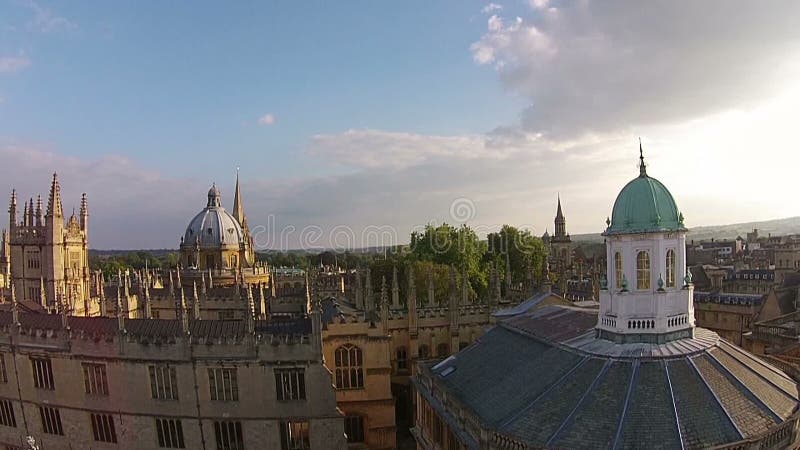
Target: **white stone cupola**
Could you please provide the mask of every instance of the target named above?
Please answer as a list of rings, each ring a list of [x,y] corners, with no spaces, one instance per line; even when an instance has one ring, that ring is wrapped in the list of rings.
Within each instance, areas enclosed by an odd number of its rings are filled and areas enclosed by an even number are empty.
[[[607,277],[601,284],[599,314],[597,328],[598,337],[618,342],[644,342],[659,343],[694,336],[693,288],[690,275],[686,275],[685,237],[687,230],[673,197],[664,185],[647,174],[640,142],[640,172],[638,177],[628,183],[618,195],[604,233],[607,256]]]

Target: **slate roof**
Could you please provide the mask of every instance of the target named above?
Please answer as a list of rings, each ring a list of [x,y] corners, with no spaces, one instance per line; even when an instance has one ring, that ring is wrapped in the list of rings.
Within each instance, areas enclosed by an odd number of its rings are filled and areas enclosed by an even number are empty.
[[[195,337],[212,338],[243,337],[247,334],[247,323],[242,320],[189,320],[189,327],[190,335]],[[183,335],[180,321],[167,319],[132,319],[126,318],[124,324],[127,335],[162,337],[178,337]],[[256,320],[254,328],[257,334],[268,335],[311,334],[311,322],[309,318],[274,321]],[[100,317],[87,317],[69,316],[68,321],[69,328],[74,331],[82,331],[90,334],[113,335],[118,333],[118,322],[116,318]],[[60,314],[27,313],[20,312],[19,319],[21,326],[26,329],[52,330],[56,332],[63,331],[62,318]],[[12,313],[7,311],[0,311],[0,327],[6,327],[12,324]]]
[[[451,399],[479,418],[483,427],[534,448],[646,448],[650,449],[701,448],[745,440],[772,430],[796,414],[800,399],[796,383],[779,370],[721,339],[712,331],[697,328],[695,337],[664,344],[614,344],[594,337],[595,312],[557,306],[547,306],[521,317],[514,317],[490,329],[471,346],[438,364],[428,362],[420,363],[420,376],[428,378]]]

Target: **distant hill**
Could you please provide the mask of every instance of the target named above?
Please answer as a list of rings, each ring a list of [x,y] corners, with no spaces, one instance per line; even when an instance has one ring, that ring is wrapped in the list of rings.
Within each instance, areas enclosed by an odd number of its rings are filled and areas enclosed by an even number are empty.
[[[739,236],[746,239],[746,233],[750,232],[754,229],[758,229],[761,236],[774,235],[783,235],[800,233],[800,217],[789,217],[791,218],[776,219],[764,221],[742,223],[723,225],[701,226],[691,228],[687,236],[687,240],[693,240],[697,241],[715,239],[734,239]],[[573,242],[602,242],[603,238],[599,233],[571,235]]]

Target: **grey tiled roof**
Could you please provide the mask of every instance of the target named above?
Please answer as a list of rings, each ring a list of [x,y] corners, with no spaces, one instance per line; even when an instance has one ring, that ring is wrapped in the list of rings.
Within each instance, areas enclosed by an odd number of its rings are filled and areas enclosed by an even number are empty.
[[[517,317],[511,324],[503,322],[488,331],[473,345],[438,365],[420,363],[421,376],[428,376],[438,390],[477,417],[482,427],[535,448],[702,448],[740,441],[774,430],[780,424],[796,415],[798,396],[797,385],[779,370],[722,340],[708,330],[696,329],[696,337],[662,345],[630,346],[600,342],[588,329],[559,332],[560,322],[572,319],[587,323],[582,311],[547,307],[526,322]],[[543,336],[536,332],[536,317],[548,317]]]

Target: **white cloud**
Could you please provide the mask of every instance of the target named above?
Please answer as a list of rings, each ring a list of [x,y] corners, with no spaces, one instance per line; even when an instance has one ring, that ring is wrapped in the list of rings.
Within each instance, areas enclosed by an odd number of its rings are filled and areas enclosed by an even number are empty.
[[[58,15],[52,10],[42,6],[33,0],[24,0],[23,5],[33,12],[34,16],[32,20],[28,22],[28,28],[45,33],[60,31],[66,31],[76,29],[78,25],[66,18]]]
[[[11,73],[19,71],[24,69],[30,66],[31,62],[29,58],[23,55],[19,56],[0,57],[0,73]]]
[[[529,3],[532,8],[539,10],[547,9],[549,5],[549,0],[529,0]]]
[[[266,114],[258,118],[257,122],[261,125],[272,126],[275,122],[275,118],[273,114],[269,113]]]
[[[503,8],[503,6],[499,4],[493,3],[489,3],[488,5],[484,6],[480,11],[484,14],[489,14],[496,11],[501,11]]]
[[[614,130],[703,116],[730,108],[759,102],[762,98],[773,96],[800,76],[800,30],[794,19],[800,15],[800,3],[792,1],[765,4],[750,2],[677,2],[664,0],[647,2],[587,1],[563,3],[556,12],[543,2],[533,4],[547,10],[531,12],[530,17],[507,19],[497,16],[489,18],[485,34],[470,47],[475,63],[494,66],[506,87],[530,99],[531,106],[523,112],[522,123],[527,130],[563,137],[576,133]]]

